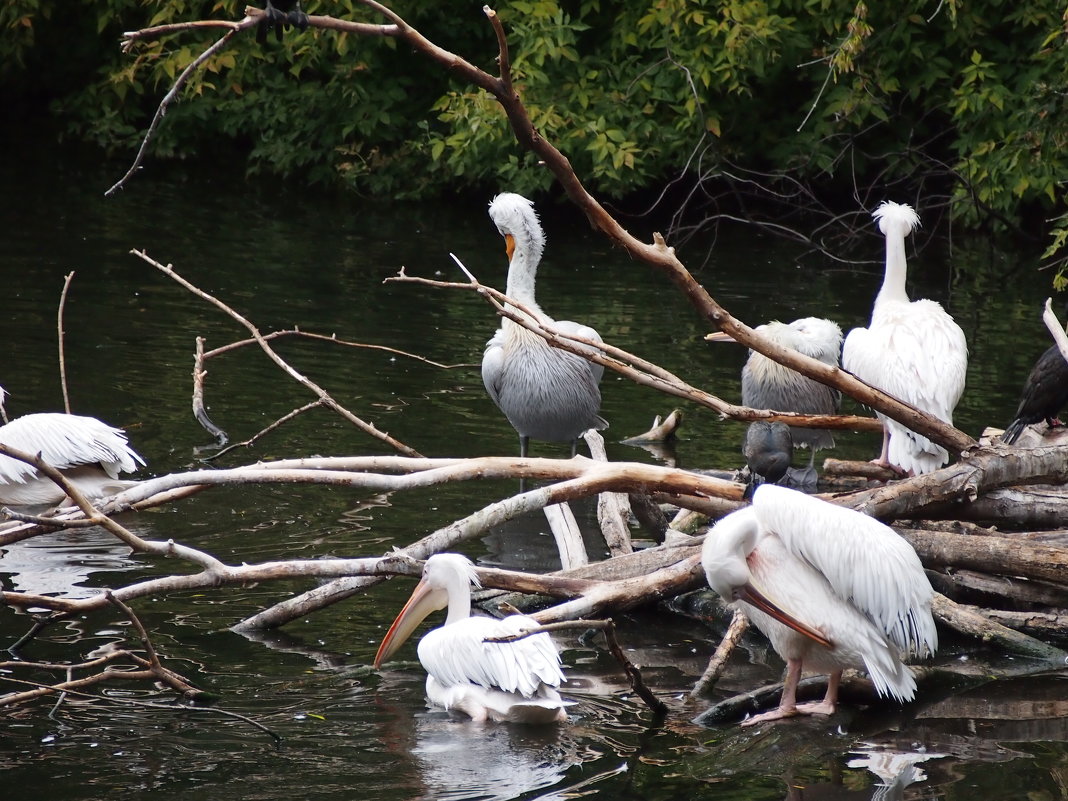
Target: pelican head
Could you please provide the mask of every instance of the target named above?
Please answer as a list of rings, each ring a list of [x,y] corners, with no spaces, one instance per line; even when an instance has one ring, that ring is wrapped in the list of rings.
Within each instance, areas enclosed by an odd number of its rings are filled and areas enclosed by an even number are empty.
[[[533,202],[515,193],[501,193],[494,197],[489,206],[489,215],[500,233],[505,238],[508,257],[510,262],[516,249],[524,253],[529,263],[536,266],[542,255],[545,243],[544,233],[533,206]]]
[[[376,670],[387,659],[395,653],[430,613],[449,607],[446,625],[468,616],[470,612],[470,588],[481,586],[471,561],[459,554],[444,553],[433,555],[426,560],[421,579],[407,602],[385,635],[374,660]]]
[[[880,230],[885,236],[889,236],[896,230],[897,235],[903,238],[920,226],[920,220],[918,215],[909,204],[901,204],[891,201],[883,201],[873,213],[873,217],[877,222]]]

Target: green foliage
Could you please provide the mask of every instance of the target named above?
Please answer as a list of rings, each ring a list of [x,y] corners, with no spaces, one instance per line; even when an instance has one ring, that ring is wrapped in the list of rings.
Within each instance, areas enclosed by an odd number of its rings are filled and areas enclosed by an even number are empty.
[[[508,34],[514,81],[538,130],[562,149],[581,177],[600,193],[617,196],[663,184],[700,164],[706,176],[726,162],[851,192],[870,183],[901,182],[950,197],[954,219],[972,225],[991,220],[1026,227],[1065,211],[1063,176],[1068,174],[1065,15],[1063,5],[1048,0],[1006,5],[998,0],[908,0],[903,4],[842,0],[503,0],[495,8]],[[153,146],[153,158],[243,152],[249,172],[267,171],[315,182],[347,182],[359,191],[407,198],[463,187],[534,192],[549,187],[551,176],[517,147],[500,107],[485,93],[451,79],[440,67],[389,40],[311,29],[259,47],[250,32],[207,62],[171,108]],[[131,157],[162,95],[218,32],[176,34],[121,52],[115,45],[122,30],[195,19],[240,19],[245,4],[236,0],[9,0],[0,9],[0,86],[23,100],[56,96],[50,107],[72,136]],[[497,43],[477,1],[401,0],[391,6],[433,41],[492,71]],[[305,10],[364,22],[385,23],[356,0],[306,0]],[[1068,216],[1055,219],[1051,254],[1068,244]]]

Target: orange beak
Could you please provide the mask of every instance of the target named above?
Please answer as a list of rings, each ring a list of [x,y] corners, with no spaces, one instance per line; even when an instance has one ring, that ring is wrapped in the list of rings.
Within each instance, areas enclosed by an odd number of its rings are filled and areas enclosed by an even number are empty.
[[[506,251],[509,262],[510,262],[514,253],[515,249],[515,242],[514,237],[510,234],[506,234],[505,237]]]
[[[423,620],[431,613],[447,606],[447,595],[442,591],[430,587],[425,580],[420,580],[409,599],[388,630],[379,647],[374,662],[374,668],[379,669],[382,663],[398,650],[403,643],[407,640]]]

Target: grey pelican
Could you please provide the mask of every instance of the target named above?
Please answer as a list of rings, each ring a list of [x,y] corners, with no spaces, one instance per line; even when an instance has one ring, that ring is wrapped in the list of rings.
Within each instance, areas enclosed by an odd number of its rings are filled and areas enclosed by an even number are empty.
[[[842,358],[843,367],[867,383],[892,395],[949,424],[965,385],[968,352],[966,339],[962,330],[937,302],[925,299],[910,301],[906,291],[906,271],[905,238],[920,222],[911,206],[884,201],[873,214],[886,240],[885,278],[875,300],[869,328],[854,328],[845,339]],[[880,413],[884,426],[883,448],[877,463],[914,475],[932,472],[948,462],[949,454],[944,448]]]
[[[110,426],[95,418],[61,413],[34,413],[19,417],[0,427],[0,443],[31,454],[39,454],[46,463],[58,469],[87,497],[94,499],[121,491],[138,482],[118,479],[119,473],[135,471],[145,461],[129,446],[124,430]],[[64,500],[66,494],[57,485],[29,464],[0,454],[0,504],[17,505],[58,504]],[[0,387],[0,407],[6,392]]]
[[[505,318],[486,346],[482,362],[482,376],[487,392],[519,434],[521,456],[526,456],[530,439],[558,442],[571,442],[573,454],[577,437],[589,428],[604,429],[609,424],[598,415],[601,399],[599,385],[604,368],[574,354],[552,347],[540,336]],[[489,205],[489,214],[505,241],[509,263],[506,294],[526,307],[538,323],[600,342],[600,337],[593,328],[569,321],[555,321],[541,310],[535,299],[536,272],[544,246],[544,235],[531,201],[515,193],[501,193]]]
[[[790,427],[780,422],[754,421],[747,429],[743,450],[750,476],[746,491],[746,497],[750,497],[755,488],[763,483],[778,483],[786,476],[791,464],[793,451],[793,444]]]
[[[491,643],[487,639],[511,636],[540,626],[533,618],[517,614],[500,619],[471,615],[470,589],[480,585],[470,561],[462,555],[443,553],[427,558],[420,582],[384,637],[373,662],[376,669],[397,650],[429,613],[448,607],[445,624],[423,636],[417,648],[419,659],[427,673],[426,693],[432,704],[464,713],[476,721],[490,720],[529,723],[547,723],[566,720],[566,703],[557,690],[564,680],[558,652],[548,633],[540,633],[506,643]]]
[[[751,349],[741,376],[743,404],[751,408],[824,415],[838,414],[841,402],[841,392],[805,376]],[[831,320],[806,316],[788,324],[773,320],[754,329],[782,347],[791,349],[835,367],[839,366],[842,338],[841,328]],[[790,427],[793,445],[811,450],[807,471],[815,479],[814,459],[816,450],[835,447],[831,430]],[[706,335],[707,341],[734,342],[733,338],[721,332]]]
[[[787,663],[787,675],[779,708],[744,721],[743,726],[803,714],[834,714],[842,669],[865,669],[879,694],[904,702],[915,698],[916,680],[902,660],[902,654],[931,655],[937,648],[937,634],[931,610],[933,591],[913,548],[889,527],[863,514],[790,489],[766,484],[755,489],[752,504],[721,519],[706,535],[701,559],[708,583],[726,602],[739,604]],[[830,674],[825,698],[820,703],[797,705],[796,687],[805,668]]]
[[[1014,419],[1006,429],[1002,438],[1006,444],[1013,444],[1028,425],[1045,420],[1049,428],[1059,424],[1057,416],[1068,401],[1068,364],[1055,344],[1044,352],[1036,362],[1026,380],[1022,391],[1019,405]]]

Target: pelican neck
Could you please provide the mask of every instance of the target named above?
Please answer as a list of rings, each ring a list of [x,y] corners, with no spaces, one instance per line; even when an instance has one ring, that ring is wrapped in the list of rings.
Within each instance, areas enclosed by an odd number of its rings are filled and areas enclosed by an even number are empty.
[[[535,296],[536,274],[538,265],[537,261],[530,258],[529,249],[525,241],[517,239],[514,253],[509,266],[507,277],[506,294],[511,298],[525,305],[536,305]]]
[[[886,235],[886,258],[884,280],[875,302],[876,307],[885,302],[909,302],[906,286],[907,263],[905,249],[905,233],[895,226]]]
[[[466,580],[463,587],[458,584],[453,590],[448,592],[448,610],[445,625],[448,625],[470,617],[471,601],[470,592],[470,588]]]

